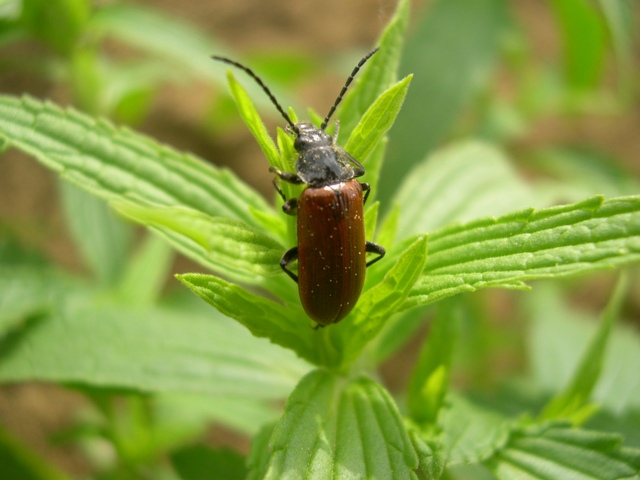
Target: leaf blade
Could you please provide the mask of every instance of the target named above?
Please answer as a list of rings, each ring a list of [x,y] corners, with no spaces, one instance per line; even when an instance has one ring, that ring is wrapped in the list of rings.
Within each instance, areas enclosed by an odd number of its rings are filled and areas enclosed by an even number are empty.
[[[533,279],[558,277],[607,269],[640,260],[640,196],[618,197],[609,200],[596,196],[574,204],[537,210],[529,209],[496,218],[481,219],[464,225],[446,227],[430,234],[430,254],[424,271],[406,302],[405,308],[434,301],[458,293],[493,286],[508,288],[524,288],[522,282]]]
[[[248,329],[254,336],[268,338],[274,343],[294,351],[302,358],[316,364],[320,363],[315,343],[316,339],[315,332],[305,324],[300,323],[300,317],[296,316],[295,310],[289,309],[275,302],[251,293],[238,286],[213,276],[200,274],[183,274],[176,277],[197,295],[220,311],[221,313],[234,319]]]
[[[61,189],[63,205],[67,224],[78,248],[82,254],[85,263],[92,271],[96,278],[105,285],[113,285],[116,281],[117,277],[124,267],[130,249],[133,232],[130,225],[125,224],[117,218],[104,203],[73,185],[63,182],[58,182]]]
[[[424,266],[427,258],[427,237],[419,237],[402,253],[396,262],[389,270],[382,281],[365,292],[360,298],[348,320],[332,327],[329,334],[332,339],[331,343],[337,346],[339,358],[335,359],[343,366],[348,365],[357,358],[360,353],[366,346],[380,331],[384,326],[389,317],[401,307]]]
[[[453,356],[459,333],[459,322],[453,307],[450,303],[441,307],[431,327],[429,336],[422,346],[418,360],[414,366],[407,390],[407,406],[413,421],[423,428],[434,427],[444,404],[445,397],[449,387]]]
[[[590,402],[591,395],[601,375],[610,337],[616,320],[620,312],[627,289],[627,277],[622,274],[606,308],[602,314],[597,332],[592,338],[587,348],[583,353],[579,363],[570,381],[566,386],[564,390],[555,395],[546,405],[540,415],[541,420],[560,419],[569,419],[575,424],[581,424],[594,410],[594,406]]]
[[[83,305],[67,307],[40,321],[38,328],[30,329],[11,344],[0,361],[0,383],[10,383],[34,380],[84,384],[99,388],[128,389],[144,392],[186,392],[219,395],[247,395],[259,398],[281,398],[287,395],[297,380],[309,368],[292,354],[252,337],[227,319],[192,312],[186,316],[186,309],[179,312],[157,308],[146,310],[117,308],[106,305]]]
[[[409,18],[410,4],[409,0],[402,0],[397,3],[396,11],[382,33],[377,43],[379,50],[372,59],[370,59],[364,71],[360,72],[357,83],[353,86],[341,105],[339,117],[341,124],[341,129],[349,136],[366,111],[380,95],[396,81],[398,68],[404,42],[404,35]]]
[[[408,90],[413,75],[409,75],[383,92],[366,111],[353,131],[344,149],[361,162],[365,162],[367,158],[375,148],[393,124],[401,108]]]
[[[253,135],[269,161],[270,164],[280,167],[280,155],[273,140],[267,131],[251,99],[245,90],[235,79],[230,70],[227,75],[229,88],[236,104],[239,112],[245,124]]]
[[[622,478],[630,478],[640,472],[640,450],[620,447],[623,437],[613,434],[568,428],[561,424],[545,424],[515,430],[506,446],[485,464],[502,480],[522,477],[534,480],[550,480],[558,478],[595,478],[605,480],[612,480]]]
[[[406,44],[400,69],[401,74],[413,73],[417,80],[408,95],[405,106],[395,125],[389,148],[387,167],[382,171],[386,181],[380,187],[382,200],[389,200],[413,164],[434,148],[450,131],[463,110],[488,80],[497,62],[504,33],[509,24],[508,2],[501,0],[449,0],[434,3],[433,7],[426,10]],[[420,132],[420,142],[415,139],[417,125]],[[457,24],[455,30],[449,27]]]
[[[605,50],[605,39],[603,23],[595,8],[590,3],[583,0],[572,0],[564,1],[550,0],[550,4],[557,18],[563,39],[564,55],[564,73],[570,88],[577,90],[592,88],[597,81],[603,67]]]
[[[125,128],[117,128],[107,120],[97,120],[69,108],[64,110],[49,102],[43,102],[27,96],[20,98],[0,95],[0,135],[17,148],[33,156],[44,165],[91,193],[108,200],[124,200],[143,205],[151,203],[168,206],[185,206],[213,215],[228,216],[260,228],[260,224],[251,213],[251,208],[276,216],[272,208],[256,193],[229,171],[211,166],[193,156],[181,153]]]
[[[380,385],[364,376],[347,382],[329,371],[315,370],[303,378],[290,397],[285,408],[285,413],[276,426],[271,439],[272,456],[267,473],[266,479],[287,479],[299,478],[300,472],[305,471],[309,477],[318,479],[349,478],[414,478],[411,471],[417,467],[418,460],[410,440],[395,406],[388,394]]]
[[[211,265],[213,269],[237,276],[246,282],[255,283],[261,281],[254,276],[272,275],[279,273],[278,262],[284,247],[263,232],[239,221],[217,216],[213,217],[193,209],[178,207],[150,207],[120,202],[112,202],[112,206],[119,212],[128,218],[159,231],[180,249],[189,248],[189,257],[196,259],[203,265]]]
[[[499,215],[530,206],[535,199],[529,186],[517,175],[505,154],[494,146],[486,143],[475,141],[464,141],[442,149],[431,155],[413,168],[399,189],[394,203],[401,207],[397,230],[402,233],[402,239],[420,233],[429,232],[455,222],[466,221],[489,215]]]

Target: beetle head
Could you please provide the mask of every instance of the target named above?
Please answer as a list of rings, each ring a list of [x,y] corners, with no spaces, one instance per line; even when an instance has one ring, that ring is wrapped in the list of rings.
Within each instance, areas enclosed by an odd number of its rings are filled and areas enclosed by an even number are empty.
[[[302,154],[311,149],[319,147],[327,147],[332,145],[333,139],[328,133],[309,123],[299,123],[295,125],[298,129],[294,142],[294,147],[298,153]]]

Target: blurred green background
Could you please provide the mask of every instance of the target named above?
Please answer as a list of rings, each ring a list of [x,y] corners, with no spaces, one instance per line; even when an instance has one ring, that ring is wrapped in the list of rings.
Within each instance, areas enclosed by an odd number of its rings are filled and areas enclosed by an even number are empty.
[[[225,67],[210,61],[209,54],[229,55],[251,66],[265,78],[283,104],[326,112],[355,61],[371,48],[395,8],[395,2],[384,0],[251,1],[247,0],[171,1],[0,0],[0,92],[44,98],[128,125],[181,150],[192,152],[217,165],[227,165],[271,200],[274,196],[265,158],[240,121],[226,90]],[[639,43],[640,9],[635,1],[537,0],[442,0],[415,2],[400,74],[415,73],[406,105],[392,131],[378,196],[386,207],[411,166],[436,149],[458,139],[475,138],[494,143],[506,151],[523,177],[537,180],[542,204],[576,201],[593,194],[621,195],[639,193],[640,163]],[[84,278],[96,278],[107,283],[121,271],[130,244],[141,236],[115,219],[110,235],[119,236],[120,256],[114,254],[113,243],[104,247],[113,261],[90,264],[101,253],[98,239],[95,252],[80,252],[69,211],[60,200],[60,186],[54,174],[12,149],[0,157],[0,232],[5,243],[13,242]],[[61,469],[79,476],[96,467],[76,448],[51,446],[50,435],[74,423],[86,399],[73,391],[49,385],[0,386],[0,424]],[[470,358],[456,381],[461,385],[491,385],[526,367],[521,349],[527,316],[536,306],[523,306],[516,296],[501,291],[476,294],[470,308],[485,311],[486,323],[468,325],[469,351],[483,351],[484,363],[480,365]],[[606,274],[564,284],[569,303],[587,312],[602,310],[614,280]],[[418,337],[381,369],[388,385],[397,389],[405,384],[420,341]],[[207,435],[209,443],[248,451],[248,438],[229,429],[212,427]],[[640,328],[640,291],[636,281],[623,311],[633,328]],[[283,122],[260,92],[244,80],[272,130]],[[182,272],[199,269],[184,258],[177,258],[169,271]],[[83,202],[74,190],[62,194],[66,202]],[[541,288],[538,301],[550,302],[556,295]],[[180,289],[167,272],[166,290]]]

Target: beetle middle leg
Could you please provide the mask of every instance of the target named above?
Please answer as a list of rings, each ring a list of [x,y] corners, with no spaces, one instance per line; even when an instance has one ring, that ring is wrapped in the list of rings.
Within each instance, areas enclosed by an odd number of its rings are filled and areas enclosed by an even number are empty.
[[[280,261],[280,265],[283,271],[291,278],[298,284],[298,276],[290,270],[287,267],[292,263],[298,259],[298,247],[296,246],[286,251],[283,255]],[[380,257],[375,260],[377,260],[382,257]]]
[[[369,183],[365,182],[360,182],[363,192],[364,196],[363,200],[363,204],[366,204],[366,202],[371,191],[371,188]]]
[[[386,252],[385,248],[375,243],[367,241],[365,249],[367,253],[373,253],[378,254],[378,256],[366,263],[366,268],[373,264],[380,260],[385,256]]]
[[[297,211],[297,199],[293,198],[288,200],[279,185],[275,177],[272,182],[276,190],[283,200],[284,202],[282,208],[283,212],[289,215],[296,215]],[[297,184],[301,184],[305,182],[295,173],[283,172],[274,166],[271,166],[269,171],[277,175],[282,180],[288,183]]]
[[[297,211],[297,203],[298,203],[296,198],[287,199],[284,193],[281,189],[276,179],[273,179],[272,183],[278,193],[282,198],[284,202],[282,206],[283,212],[289,215],[296,215]]]

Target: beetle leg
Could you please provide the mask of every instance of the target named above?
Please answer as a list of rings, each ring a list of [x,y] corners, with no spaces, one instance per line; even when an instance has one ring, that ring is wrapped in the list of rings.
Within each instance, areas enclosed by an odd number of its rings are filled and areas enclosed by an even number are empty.
[[[288,200],[283,204],[282,209],[285,214],[295,216],[297,213],[298,204],[298,200],[295,198],[293,198]]]
[[[363,203],[364,204],[366,204],[366,202],[370,193],[371,189],[370,184],[366,182],[361,182],[362,189],[364,194]]]
[[[284,272],[298,284],[298,276],[286,267],[298,259],[298,247],[296,246],[286,251],[283,255],[280,261],[280,265]]]
[[[341,121],[337,120],[335,122],[335,129],[334,133],[333,140],[334,145],[337,145],[338,137],[340,126],[340,122]]]
[[[284,193],[281,189],[277,181],[277,179],[273,179],[272,183],[278,193],[282,198],[284,202],[282,208],[283,212],[289,215],[297,215],[297,199],[293,198],[291,199],[287,199]]]
[[[278,194],[280,195],[284,202],[287,202],[287,199],[284,193],[280,187],[278,182],[277,181],[275,177],[272,181],[272,183]]]
[[[364,175],[365,171],[365,170],[362,164],[354,158],[347,154],[347,159],[349,163],[350,163],[354,170],[353,177],[355,178]]]
[[[268,170],[278,176],[280,179],[288,183],[297,184],[301,184],[305,182],[295,173],[284,172],[272,165]]]
[[[275,177],[272,182],[272,183],[278,193],[284,201],[282,208],[283,212],[289,215],[297,215],[297,199],[293,198],[291,199],[287,199],[286,196],[280,187],[278,182]],[[277,170],[276,174],[281,175],[295,175],[293,174],[287,174],[280,171],[272,167],[273,169]]]
[[[379,255],[375,258],[366,263],[367,267],[380,260],[383,258],[386,252],[385,248],[375,243],[367,241],[366,244],[366,253],[374,253]]]

